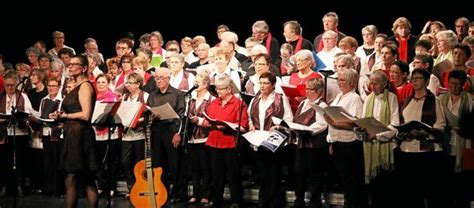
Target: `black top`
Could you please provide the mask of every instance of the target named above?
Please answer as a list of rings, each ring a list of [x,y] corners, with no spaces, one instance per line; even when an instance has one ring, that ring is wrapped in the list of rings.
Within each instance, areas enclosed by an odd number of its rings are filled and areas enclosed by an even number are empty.
[[[184,97],[184,93],[169,85],[167,89],[163,94],[158,88],[151,93],[150,93],[149,97],[146,103],[149,107],[155,107],[160,106],[164,104],[169,103],[176,113],[182,118],[184,114],[185,108]],[[175,119],[171,120],[163,120],[153,121],[152,125],[158,125],[166,123],[174,123],[175,125],[173,131],[178,133],[179,127],[179,119]]]
[[[40,104],[42,99],[49,94],[46,87],[44,87],[44,88],[42,91],[38,92],[37,93],[36,88],[30,89],[27,92],[28,99],[30,100],[32,107],[35,111],[39,111]]]
[[[66,119],[64,126],[64,144],[60,159],[60,168],[68,173],[83,172],[94,172],[98,170],[99,164],[96,153],[95,146],[95,134],[91,122],[77,119]],[[79,91],[80,87],[85,84],[92,85],[90,82],[84,82],[79,86],[75,87],[69,94],[67,94],[63,100],[62,107],[65,113],[69,114],[82,111],[82,108],[80,104]],[[91,95],[91,105],[94,107],[96,99],[95,91],[93,91]],[[93,110],[92,108],[91,113],[92,115]]]

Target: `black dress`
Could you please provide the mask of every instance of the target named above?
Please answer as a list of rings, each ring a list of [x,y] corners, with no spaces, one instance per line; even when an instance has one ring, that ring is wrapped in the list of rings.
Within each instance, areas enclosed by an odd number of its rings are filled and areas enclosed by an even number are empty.
[[[93,172],[97,171],[99,166],[95,148],[95,134],[90,121],[86,121],[75,119],[66,119],[64,127],[64,144],[60,159],[60,168],[68,173],[83,172]],[[62,110],[68,114],[79,112],[82,110],[79,100],[79,92],[80,86],[77,86],[68,94],[64,97],[62,105]],[[94,106],[96,99],[95,91],[94,90],[91,99],[91,105]],[[84,84],[93,85],[89,82],[84,82],[80,85]],[[91,115],[93,110],[92,108]]]

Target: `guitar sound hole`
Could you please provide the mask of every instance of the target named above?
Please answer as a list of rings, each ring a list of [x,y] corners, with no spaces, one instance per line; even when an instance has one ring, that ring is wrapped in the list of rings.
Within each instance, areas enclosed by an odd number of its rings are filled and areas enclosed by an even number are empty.
[[[146,182],[147,180],[148,179],[146,170],[142,171],[142,177]],[[153,172],[152,171],[152,176],[154,176]]]

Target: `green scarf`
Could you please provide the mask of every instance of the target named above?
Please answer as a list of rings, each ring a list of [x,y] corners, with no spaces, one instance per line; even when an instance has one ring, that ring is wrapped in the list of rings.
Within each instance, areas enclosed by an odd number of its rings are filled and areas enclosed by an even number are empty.
[[[463,157],[462,159],[463,154],[462,154],[465,144],[465,138],[463,138],[458,135],[456,135],[455,138],[455,143],[456,147],[455,154],[456,152],[455,158],[456,156],[455,163],[455,172],[461,172],[462,170],[462,164]],[[460,97],[460,105],[458,115],[462,115],[466,114],[469,110],[469,98],[466,91],[462,91]],[[451,98],[451,94],[452,93],[448,92],[447,93],[442,96],[441,96],[440,100],[442,105],[447,107],[449,102]],[[453,129],[459,125],[458,122],[454,123],[455,124],[448,123],[449,126]],[[451,134],[457,134],[456,132],[451,132]],[[450,112],[444,112],[447,113],[452,113]]]
[[[365,174],[365,179],[366,185],[373,179],[377,176],[381,169],[388,170],[393,170],[394,166],[394,152],[393,154],[394,142],[381,142],[375,139],[371,141],[363,141],[364,154]],[[379,113],[380,117],[379,121],[385,125],[389,125],[391,120],[391,113],[390,106],[388,100],[389,91],[385,89],[381,103],[381,109]],[[366,110],[365,117],[373,117],[374,105],[375,99],[375,95],[373,92],[367,97],[366,104]]]

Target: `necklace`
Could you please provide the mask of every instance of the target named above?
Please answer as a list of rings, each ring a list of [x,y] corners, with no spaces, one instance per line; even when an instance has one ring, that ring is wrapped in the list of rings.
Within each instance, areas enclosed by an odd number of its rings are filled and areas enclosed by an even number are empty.
[[[129,99],[130,100],[134,100],[138,98],[138,96],[139,98],[141,94],[140,93],[139,91],[138,93],[134,94],[130,94]],[[139,102],[140,102],[140,100],[136,100]]]
[[[423,96],[418,98],[418,97],[413,96],[413,100],[417,102],[423,100],[426,96],[426,94],[424,95]]]

